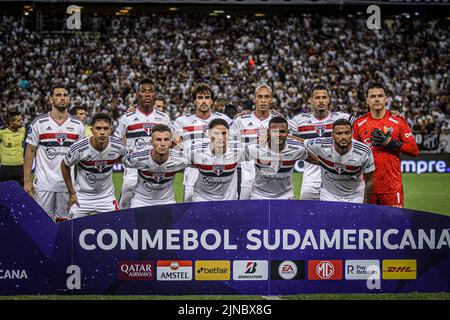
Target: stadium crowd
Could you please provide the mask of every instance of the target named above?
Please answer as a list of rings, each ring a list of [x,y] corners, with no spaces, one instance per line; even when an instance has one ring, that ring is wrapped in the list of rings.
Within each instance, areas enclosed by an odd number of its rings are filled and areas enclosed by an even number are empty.
[[[136,103],[135,88],[138,79],[148,76],[156,80],[158,90],[167,100],[167,112],[173,119],[191,111],[193,105],[189,90],[197,81],[205,81],[211,84],[216,94],[242,109],[252,109],[252,95],[257,83],[266,82],[274,88],[275,108],[289,116],[309,111],[308,88],[317,83],[327,84],[332,92],[331,101],[332,111],[345,111],[358,116],[368,111],[364,98],[363,85],[371,81],[380,81],[386,84],[389,92],[388,108],[402,111],[414,132],[429,133],[444,130],[450,131],[450,30],[445,20],[436,20],[419,16],[384,18],[381,30],[368,30],[364,16],[328,17],[312,14],[297,16],[275,16],[260,18],[242,15],[229,18],[203,15],[134,15],[115,18],[96,16],[97,32],[40,34],[27,28],[26,16],[11,16],[3,14],[0,29],[0,81],[1,85],[0,116],[4,117],[8,111],[17,110],[24,114],[25,125],[38,115],[48,111],[48,94],[53,83],[62,83],[71,87],[72,105],[85,105],[91,116],[94,112],[107,111],[116,122],[128,107]]]

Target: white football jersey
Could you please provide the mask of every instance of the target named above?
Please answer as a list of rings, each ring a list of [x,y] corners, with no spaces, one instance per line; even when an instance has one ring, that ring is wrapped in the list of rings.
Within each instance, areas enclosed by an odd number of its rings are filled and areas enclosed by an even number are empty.
[[[248,154],[249,158],[254,160],[255,164],[255,182],[252,190],[251,199],[294,199],[292,180],[292,174],[296,161],[306,159],[308,155],[306,148],[302,143],[288,139],[285,148],[280,152],[273,152],[268,145],[254,144],[248,146]]]
[[[292,134],[303,139],[324,138],[331,137],[333,124],[336,120],[341,119],[349,120],[352,124],[356,118],[349,114],[341,112],[330,112],[327,118],[321,119],[316,119],[313,113],[301,113],[289,119],[289,129]],[[316,183],[320,184],[321,172],[319,166],[304,162],[303,183]]]
[[[126,167],[138,169],[138,184],[134,192],[134,197],[132,202],[145,203],[149,206],[152,205],[159,205],[175,203],[174,188],[174,184],[175,176],[177,172],[184,169],[190,163],[187,159],[183,157],[183,153],[170,149],[168,160],[162,164],[155,163],[151,156],[151,149],[147,149],[142,151],[129,154],[122,160]]]
[[[34,182],[35,188],[42,191],[61,192],[68,192],[63,179],[60,167],[62,161],[72,145],[78,140],[84,137],[85,131],[83,123],[74,117],[70,115],[63,122],[59,123],[53,118],[50,112],[35,118],[29,127],[26,142],[31,145],[37,147],[35,162]]]
[[[182,137],[184,146],[187,147],[193,142],[202,140],[208,138],[208,128],[209,122],[217,118],[224,119],[231,127],[232,121],[229,117],[224,114],[217,112],[212,112],[208,118],[204,119],[199,117],[195,114],[189,114],[181,116],[177,118],[171,122],[171,129],[173,134]]]
[[[91,143],[89,136],[72,145],[64,160],[67,166],[74,166],[74,188],[77,194],[81,194],[86,198],[90,197],[94,200],[101,198],[114,196],[115,191],[112,178],[113,165],[120,162],[121,158],[127,154],[127,149],[122,140],[114,137],[109,137],[109,143],[105,149],[101,151],[94,148]]]
[[[192,164],[199,169],[199,175],[194,187],[193,201],[208,201],[237,200],[237,173],[236,169],[239,162],[243,161],[245,157],[245,146],[239,142],[233,141],[228,141],[227,149],[224,155],[217,156],[212,153],[209,142],[194,144],[185,151],[186,156]]]
[[[374,159],[371,149],[363,143],[352,139],[352,147],[345,155],[341,155],[335,150],[334,143],[332,138],[317,138],[304,141],[308,152],[317,155],[320,162],[321,172],[321,188],[338,197],[347,198],[353,198],[360,197],[364,192],[364,188],[365,184],[363,180],[363,173],[369,173],[375,171]]]
[[[146,114],[138,107],[136,111],[128,113],[122,116],[119,121],[119,124],[114,133],[115,136],[121,139],[126,138],[127,140],[127,146],[130,151],[138,151],[150,148],[151,141],[152,127],[157,124],[161,124],[170,125],[170,119],[166,114],[154,108],[152,112],[148,114]]]
[[[233,136],[242,143],[249,144],[257,144],[261,140],[265,142],[267,134],[269,123],[273,116],[270,112],[268,117],[264,119],[258,117],[254,111],[250,114],[246,115],[242,115],[238,117],[234,120],[230,130]]]

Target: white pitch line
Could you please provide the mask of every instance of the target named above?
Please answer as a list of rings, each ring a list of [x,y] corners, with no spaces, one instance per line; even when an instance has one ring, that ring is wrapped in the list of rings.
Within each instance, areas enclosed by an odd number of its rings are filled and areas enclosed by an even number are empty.
[[[283,299],[279,296],[261,296],[263,299],[268,300],[281,300]]]

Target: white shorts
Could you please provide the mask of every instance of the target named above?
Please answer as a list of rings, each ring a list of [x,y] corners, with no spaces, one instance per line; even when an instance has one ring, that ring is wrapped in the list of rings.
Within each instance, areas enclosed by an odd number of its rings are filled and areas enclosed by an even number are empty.
[[[161,205],[172,204],[176,203],[175,199],[160,201],[162,200],[150,200],[144,201],[144,200],[140,198],[135,196],[131,201],[131,205],[130,208],[134,208],[150,206],[156,206]]]
[[[187,167],[186,167],[184,171],[184,176],[183,185],[193,187],[195,184],[197,180],[199,174],[199,170],[197,168]]]
[[[78,203],[81,205],[78,208],[77,204],[73,204],[71,208],[69,213],[72,219],[77,218],[89,216],[98,213],[114,211],[120,210],[118,208],[118,204],[114,195],[112,196],[100,198],[84,197],[77,194]]]
[[[307,183],[302,183],[300,197],[301,200],[315,200],[319,201],[320,199],[321,185],[320,181],[319,183],[311,183],[305,182]]]
[[[67,211],[67,205],[69,196],[68,192],[56,192],[48,191],[36,190],[35,195],[35,200],[42,208],[54,221],[63,221],[69,219],[69,214]]]
[[[324,189],[321,189],[320,196],[320,200],[323,201],[345,202],[358,203],[363,203],[364,201],[364,193],[350,197],[344,197],[335,195],[329,192]]]
[[[120,208],[122,209],[126,209],[130,207],[131,200],[134,195],[134,191],[137,186],[138,182],[138,176],[137,174],[138,170],[134,168],[125,168],[124,174],[123,177],[123,182],[120,197]]]
[[[255,179],[255,167],[253,159],[252,161],[246,161],[241,163],[241,187],[249,187],[253,186]]]

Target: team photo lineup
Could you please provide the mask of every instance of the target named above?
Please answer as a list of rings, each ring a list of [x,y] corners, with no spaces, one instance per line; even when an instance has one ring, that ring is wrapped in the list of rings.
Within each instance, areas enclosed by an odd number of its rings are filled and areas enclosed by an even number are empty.
[[[17,52],[28,57],[22,66],[9,49],[2,49],[5,59],[15,64],[14,68],[5,68],[3,81],[6,86],[17,80],[22,104],[6,90],[1,114],[3,125],[0,134],[0,181],[17,181],[56,222],[124,209],[175,203],[175,176],[183,172],[183,202],[238,200],[312,200],[376,204],[401,208],[405,207],[400,155],[418,157],[419,149],[413,134],[420,126],[427,127],[424,106],[429,106],[435,122],[434,130],[444,130],[448,121],[438,111],[448,98],[448,55],[441,56],[449,47],[448,32],[440,22],[420,17],[415,22],[386,18],[386,30],[373,31],[363,28],[365,21],[360,17],[348,19],[324,16],[320,24],[313,13],[282,19],[278,17],[257,19],[236,16],[211,24],[207,17],[192,19],[183,15],[151,16],[118,17],[120,28],[112,25],[110,46],[105,46],[105,39],[73,36],[42,42],[34,52],[30,49],[37,37],[33,31],[22,49],[16,42]],[[19,39],[28,33],[25,18],[3,16],[10,25],[2,30],[5,42],[15,42],[6,34],[9,30]],[[293,175],[298,161],[304,161],[304,171],[299,195],[294,194]],[[120,164],[125,170],[117,199],[112,172]],[[41,61],[45,52],[57,53],[62,62]],[[408,42],[414,62],[409,65],[402,61]],[[135,42],[144,34],[156,37],[153,44]],[[205,44],[204,32],[209,32],[217,51]],[[35,91],[36,79],[46,78],[46,85]],[[104,29],[108,19],[99,17],[99,30]],[[419,72],[431,74],[429,87],[422,83],[427,77]],[[98,48],[95,59],[86,58],[94,51],[83,48]],[[423,32],[410,37],[413,28],[422,28]],[[26,78],[25,73],[41,62],[44,69],[34,68]],[[364,46],[374,35],[374,48]],[[324,50],[319,43],[324,37],[329,50]],[[77,78],[75,70],[81,70],[79,64],[87,65]],[[136,59],[129,58],[131,49],[136,50]],[[268,30],[274,31],[266,40],[264,32]],[[133,27],[134,22],[142,29],[140,34]],[[433,44],[424,49],[425,38]],[[421,50],[428,53],[418,61]],[[55,71],[55,81],[47,75]],[[110,92],[121,92],[123,99]],[[354,39],[364,39],[359,46]],[[154,30],[167,30],[166,35]],[[83,57],[74,62],[70,57]],[[271,47],[272,55],[265,53]],[[346,62],[344,52],[350,55]],[[333,30],[339,33],[334,39]]]
[[[78,117],[67,114],[70,104],[70,92],[67,87],[55,85],[50,94],[51,111],[34,119],[27,132],[24,166],[24,188],[56,222],[122,209],[175,203],[174,182],[176,173],[184,170],[184,202],[205,201],[267,199],[294,199],[292,180],[293,169],[297,160],[305,160],[305,170],[300,199],[305,200],[338,201],[379,204],[403,207],[403,195],[399,153],[417,156],[418,149],[408,124],[399,113],[393,114],[385,108],[387,96],[383,85],[378,83],[367,84],[366,95],[371,112],[357,119],[349,114],[329,111],[329,89],[324,85],[315,85],[310,92],[313,112],[299,114],[289,119],[271,107],[273,96],[271,87],[266,84],[257,85],[254,95],[255,110],[230,117],[214,110],[214,92],[209,84],[199,83],[192,88],[192,96],[196,111],[172,120],[155,105],[156,89],[152,79],[144,78],[137,85],[137,104],[121,117],[113,133],[113,121],[107,113],[94,114],[88,127]],[[112,175],[113,164],[123,163],[125,170],[119,202],[115,199]],[[34,159],[36,163],[33,181],[31,172]]]

